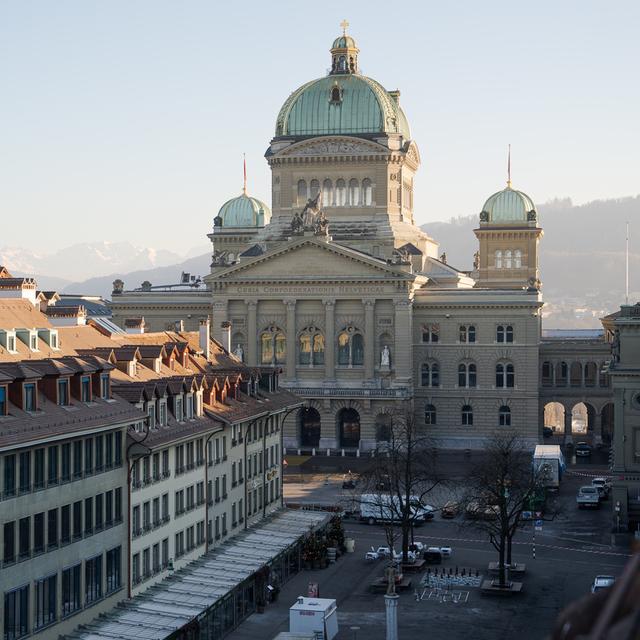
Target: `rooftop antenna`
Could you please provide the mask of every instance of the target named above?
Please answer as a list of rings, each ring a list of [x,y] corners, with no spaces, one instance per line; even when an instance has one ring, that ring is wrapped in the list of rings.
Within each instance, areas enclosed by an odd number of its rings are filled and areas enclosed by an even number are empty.
[[[247,154],[243,153],[243,194],[246,195],[247,191],[247,179],[246,160],[246,155]]]
[[[511,146],[509,143],[508,148],[508,162],[507,171],[508,175],[507,186],[509,188],[511,188]]]
[[[629,303],[629,223],[627,220],[626,225],[626,241],[625,264],[625,304],[628,305]]]

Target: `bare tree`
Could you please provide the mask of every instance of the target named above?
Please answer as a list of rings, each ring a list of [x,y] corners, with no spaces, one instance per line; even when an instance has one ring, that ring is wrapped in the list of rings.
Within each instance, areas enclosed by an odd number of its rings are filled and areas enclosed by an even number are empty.
[[[465,500],[466,515],[470,518],[470,525],[486,534],[499,556],[498,569],[500,587],[507,586],[506,568],[512,563],[512,545],[513,539],[521,525],[523,513],[531,508],[532,501],[538,496],[541,485],[540,479],[533,469],[531,447],[524,444],[514,432],[506,432],[491,437],[484,448],[480,461],[473,466],[468,478]]]
[[[425,508],[427,496],[440,481],[435,473],[435,450],[421,427],[417,425],[413,413],[406,411],[393,415],[388,430],[388,441],[381,444],[369,469],[361,476],[360,489],[362,504],[369,507],[368,511],[379,512],[377,519],[384,523],[386,536],[391,549],[398,535],[397,528],[402,541],[402,558],[405,564],[408,560],[409,547],[413,537],[413,526],[425,521],[425,515],[429,518],[429,511]]]

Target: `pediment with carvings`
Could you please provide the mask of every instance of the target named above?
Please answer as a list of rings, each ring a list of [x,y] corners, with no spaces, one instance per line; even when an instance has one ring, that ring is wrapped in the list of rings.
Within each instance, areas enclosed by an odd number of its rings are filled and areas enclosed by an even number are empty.
[[[286,148],[278,155],[287,157],[298,156],[355,155],[388,154],[390,151],[381,145],[367,141],[341,137],[331,138],[316,139],[295,144]]]

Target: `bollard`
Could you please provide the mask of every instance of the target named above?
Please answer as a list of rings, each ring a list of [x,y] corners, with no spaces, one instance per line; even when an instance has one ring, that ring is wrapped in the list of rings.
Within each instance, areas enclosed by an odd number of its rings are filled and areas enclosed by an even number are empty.
[[[341,453],[342,457],[346,456],[345,455],[345,450],[343,449],[342,448]]]
[[[360,449],[357,449],[356,453],[356,457],[359,458],[360,456]]]
[[[330,456],[330,448],[327,448],[327,450],[326,455],[329,456]]]
[[[297,455],[300,456],[301,454],[301,449],[297,449]]]
[[[315,456],[316,455],[316,451],[314,446],[312,449],[312,456]]]

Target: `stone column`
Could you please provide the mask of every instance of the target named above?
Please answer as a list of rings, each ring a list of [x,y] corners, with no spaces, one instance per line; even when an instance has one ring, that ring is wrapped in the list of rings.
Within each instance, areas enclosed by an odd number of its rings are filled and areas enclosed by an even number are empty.
[[[335,340],[335,299],[325,299],[323,302],[325,306],[325,381],[331,381],[335,380],[335,353],[336,349]]]
[[[286,306],[286,379],[290,381],[294,380],[296,376],[296,325],[295,327],[296,318],[295,313],[296,299],[286,299],[283,301]]]
[[[223,343],[223,338],[222,323],[228,321],[228,301],[224,299],[222,300],[214,300],[212,313],[213,313],[212,327],[213,333],[212,337],[220,343]]]
[[[257,301],[247,301],[247,364],[250,366],[257,366],[258,362],[258,346],[257,323]]]
[[[572,431],[572,412],[571,408],[567,408],[565,405],[564,416],[564,432],[565,442],[569,443],[573,442]]]
[[[394,349],[391,355],[393,368],[395,372],[395,384],[400,385],[409,385],[412,379],[412,371],[411,367],[412,361],[412,301],[408,299],[394,301],[395,310],[394,327]]]
[[[375,344],[376,340],[375,331],[374,318],[375,300],[369,299],[364,299],[363,302],[365,313],[365,317],[364,336],[365,340],[364,367],[364,380],[368,381],[372,380],[374,376],[375,356]]]
[[[384,595],[385,602],[386,618],[386,640],[398,640],[398,618],[397,611],[399,596],[396,594],[392,595]]]

